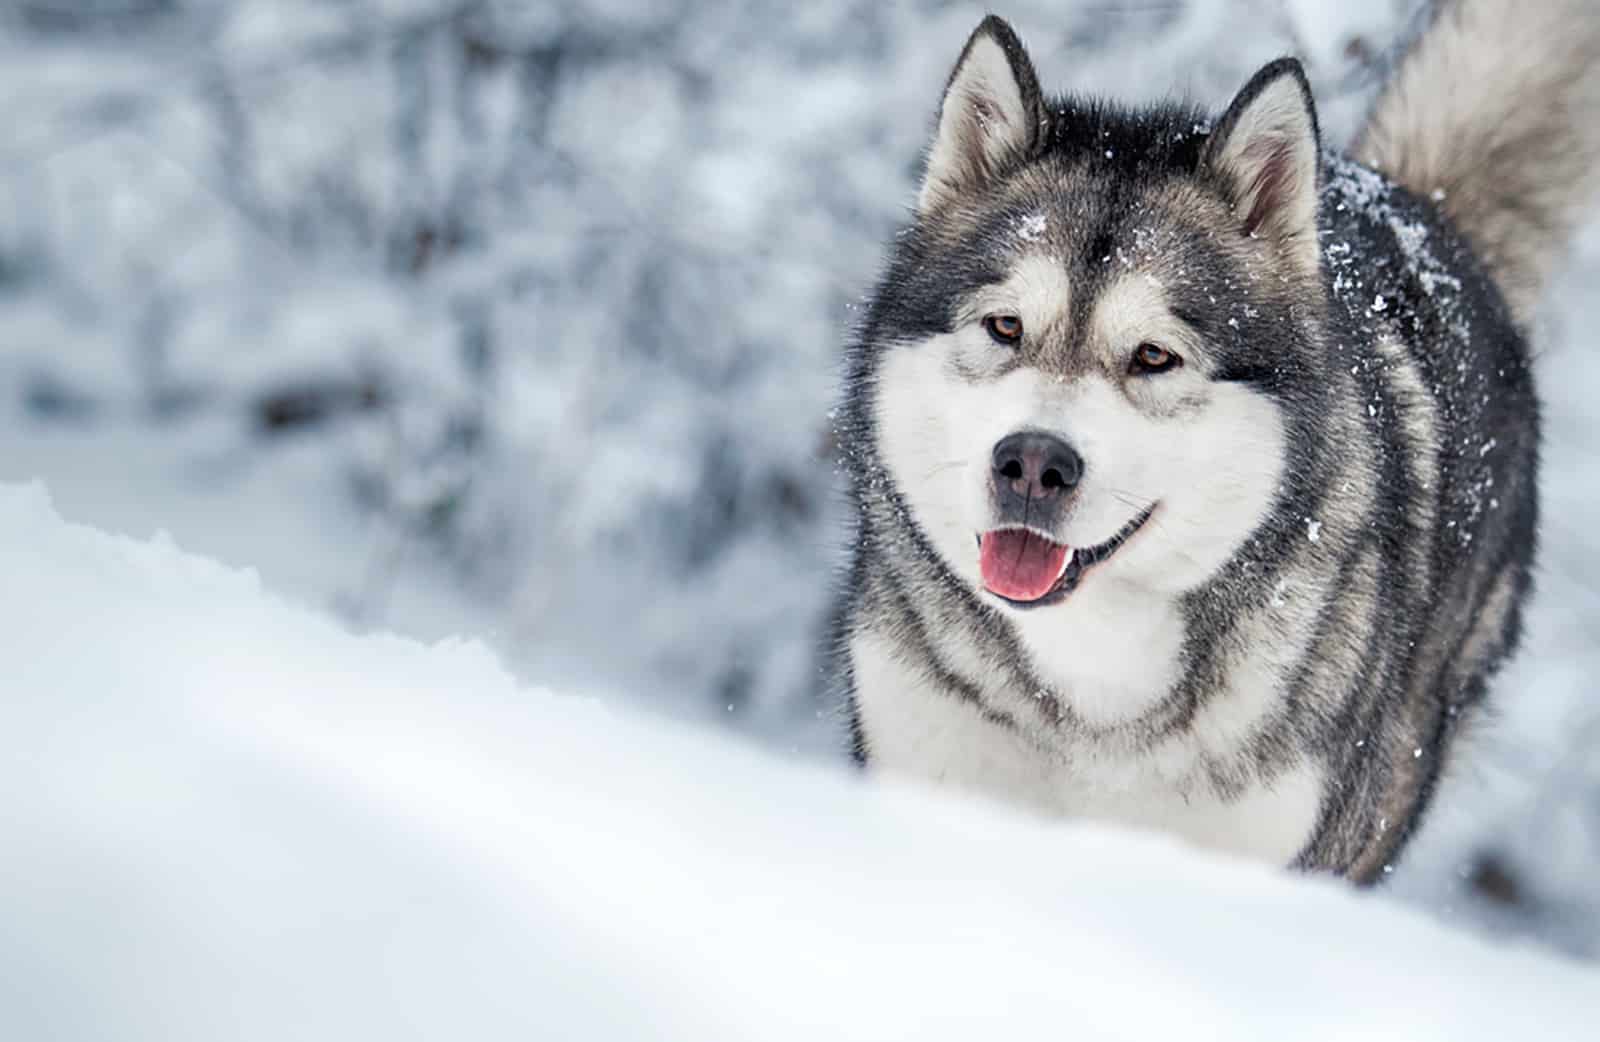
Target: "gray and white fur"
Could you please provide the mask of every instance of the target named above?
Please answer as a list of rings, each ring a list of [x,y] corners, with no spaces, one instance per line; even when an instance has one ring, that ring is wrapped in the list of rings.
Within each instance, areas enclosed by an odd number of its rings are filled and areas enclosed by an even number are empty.
[[[1398,67],[1350,158],[1322,148],[1309,84],[1292,58],[1263,67],[1219,118],[1179,104],[1130,109],[1104,100],[1046,96],[1013,29],[991,16],[974,32],[948,81],[913,218],[898,238],[849,352],[838,435],[855,511],[853,559],[835,622],[835,677],[848,700],[857,758],[869,768],[919,776],[1066,816],[1161,829],[1211,848],[1362,881],[1379,879],[1420,820],[1463,725],[1482,705],[1489,679],[1516,643],[1536,544],[1539,422],[1526,335],[1541,280],[1559,256],[1600,150],[1600,25],[1577,1],[1458,0],[1444,5]]]

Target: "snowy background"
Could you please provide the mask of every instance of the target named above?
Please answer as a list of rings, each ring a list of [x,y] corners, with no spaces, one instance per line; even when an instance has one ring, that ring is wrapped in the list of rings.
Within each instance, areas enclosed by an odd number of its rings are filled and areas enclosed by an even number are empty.
[[[349,630],[479,638],[523,681],[726,727],[779,751],[831,756],[838,723],[816,699],[815,642],[826,610],[839,530],[828,416],[840,342],[909,199],[939,88],[984,5],[970,3],[418,0],[0,0],[0,482],[41,481],[65,518],[141,538],[164,530],[184,549],[258,572],[265,588],[340,619]],[[1540,324],[1540,365],[1548,411],[1544,566],[1526,654],[1503,680],[1475,772],[1450,788],[1390,890],[1454,923],[1600,957],[1600,554],[1586,544],[1600,522],[1600,436],[1585,415],[1600,383],[1600,224],[1587,231]],[[1330,141],[1348,136],[1415,10],[1403,0],[1016,1],[1000,8],[1028,41],[1046,86],[1147,99],[1180,93],[1219,107],[1259,64],[1289,50],[1306,58]]]

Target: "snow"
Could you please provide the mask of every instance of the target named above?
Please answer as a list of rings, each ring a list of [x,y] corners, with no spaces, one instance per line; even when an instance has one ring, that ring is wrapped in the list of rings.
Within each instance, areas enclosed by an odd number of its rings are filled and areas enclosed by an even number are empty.
[[[259,572],[262,587],[334,614],[346,625],[428,639],[471,633],[522,679],[704,721],[809,755],[837,751],[838,723],[815,700],[815,639],[825,625],[838,540],[828,414],[841,339],[910,200],[939,88],[984,6],[927,0],[720,4],[619,0],[545,4],[419,0],[61,3],[0,6],[0,408],[0,481],[45,480],[63,516],[142,538],[164,530],[182,547]],[[1600,224],[1554,287],[1536,339],[1547,422],[1541,576],[1525,652],[1495,689],[1498,712],[1472,768],[1441,791],[1429,827],[1394,876],[1391,892],[1453,923],[1533,936],[1575,953],[1600,954],[1600,698],[1600,564],[1591,535],[1600,525],[1600,432],[1590,419],[1600,368],[1589,334],[1600,321]],[[1398,0],[1124,3],[1013,0],[1000,9],[1027,39],[1046,87],[1145,100],[1183,94],[1216,108],[1263,62],[1294,49],[1306,55],[1327,143],[1346,140],[1415,5]],[[1517,901],[1487,903],[1469,878],[1488,855],[1517,878]],[[1370,275],[1328,243],[1330,268],[1357,287]],[[1347,168],[1337,187],[1357,203],[1378,186]],[[316,421],[272,426],[296,402],[323,409]],[[1436,279],[1427,239],[1409,237],[1422,278]]]
[[[519,684],[483,645],[352,634],[335,620],[266,592],[258,578],[182,552],[168,539],[137,541],[62,522],[41,487],[0,486],[0,633],[7,698],[0,702],[0,809],[8,839],[0,901],[0,1002],[10,1037],[72,1040],[526,1038],[749,1040],[1015,1037],[1450,1040],[1583,1036],[1600,1013],[1600,972],[1516,945],[1492,946],[1373,896],[1191,852],[1163,838],[1056,824],[906,786],[866,783],[836,766],[784,761],[716,735]]]

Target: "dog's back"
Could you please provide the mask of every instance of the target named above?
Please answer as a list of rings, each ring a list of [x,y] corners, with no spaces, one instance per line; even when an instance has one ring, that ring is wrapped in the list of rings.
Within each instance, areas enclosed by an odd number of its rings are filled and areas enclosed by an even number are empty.
[[[1422,481],[1430,505],[1408,502],[1410,515],[1437,513],[1430,534],[1413,525],[1399,530],[1416,562],[1402,574],[1438,585],[1433,602],[1446,608],[1419,620],[1395,620],[1417,628],[1415,655],[1401,689],[1390,694],[1398,721],[1385,790],[1361,793],[1354,771],[1342,810],[1325,815],[1320,836],[1301,857],[1306,864],[1346,864],[1357,878],[1370,878],[1394,857],[1419,819],[1448,760],[1455,732],[1482,700],[1493,673],[1519,640],[1522,603],[1530,589],[1538,523],[1538,412],[1526,339],[1546,281],[1600,177],[1600,12],[1585,0],[1444,0],[1397,66],[1350,150],[1355,157],[1410,192],[1390,190],[1351,164],[1331,168],[1327,198],[1404,264],[1345,270],[1346,278],[1366,280],[1373,300],[1347,295],[1360,312],[1352,321],[1371,323],[1380,304],[1405,341],[1406,358],[1388,363],[1389,373],[1415,374],[1412,393],[1393,395],[1398,444],[1406,459],[1428,461]],[[1374,836],[1353,805],[1372,800],[1386,808],[1387,837]],[[1327,259],[1356,265],[1360,250]]]
[[[1436,6],[1431,22],[1400,63],[1351,149],[1353,156],[1415,192],[1433,199],[1466,236],[1505,294],[1518,321],[1526,325],[1534,312],[1545,276],[1560,257],[1579,211],[1592,195],[1600,160],[1600,10],[1588,0],[1448,0]]]

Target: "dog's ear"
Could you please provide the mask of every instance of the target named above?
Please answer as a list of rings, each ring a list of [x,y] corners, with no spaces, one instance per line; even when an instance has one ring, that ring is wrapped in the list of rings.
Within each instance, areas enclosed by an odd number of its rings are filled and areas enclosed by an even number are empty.
[[[1210,136],[1201,163],[1218,176],[1246,235],[1270,239],[1290,258],[1314,271],[1318,264],[1317,223],[1320,159],[1319,132],[1310,87],[1299,60],[1287,57],[1264,66],[1238,94]]]
[[[1028,155],[1035,149],[1045,131],[1045,111],[1034,69],[1018,37],[1006,21],[991,14],[980,24],[969,39],[948,81],[941,105],[937,131],[931,147],[918,201],[918,211],[924,213],[964,193],[983,187],[1012,158]]]

